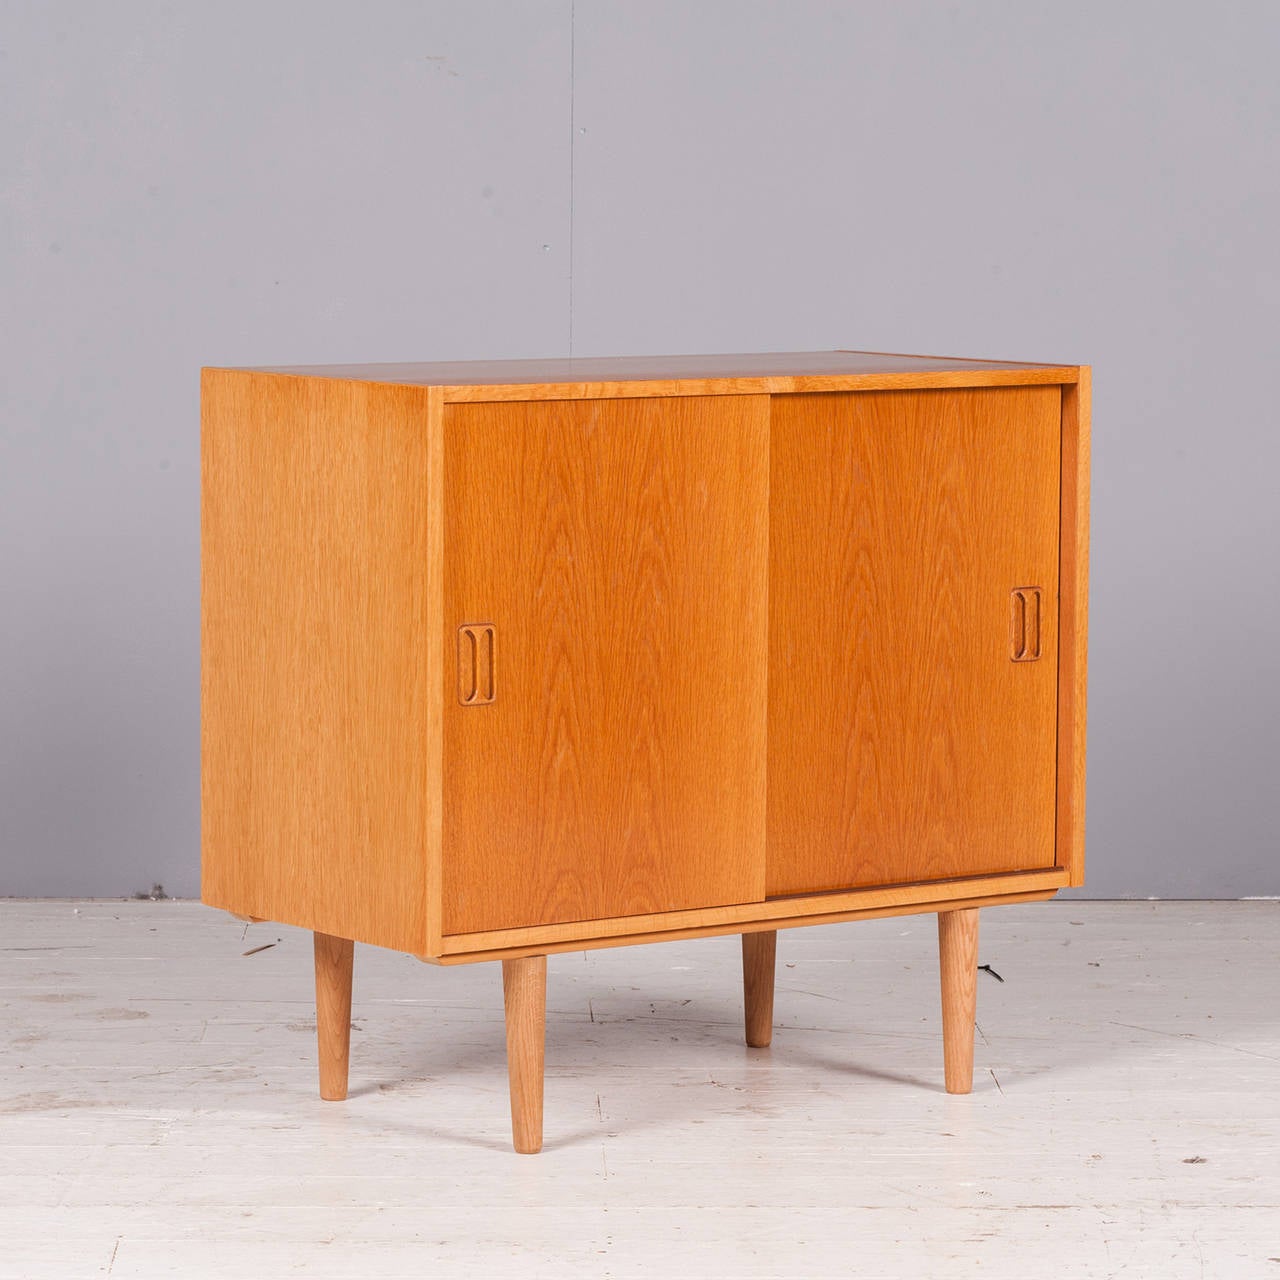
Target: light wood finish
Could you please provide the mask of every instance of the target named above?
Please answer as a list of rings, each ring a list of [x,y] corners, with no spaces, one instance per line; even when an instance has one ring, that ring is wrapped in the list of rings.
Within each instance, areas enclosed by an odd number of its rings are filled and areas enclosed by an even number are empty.
[[[754,378],[547,384],[533,388],[525,384],[444,387],[445,404],[550,400],[647,398],[692,396],[782,394],[851,391],[1061,384],[1065,370],[1047,368],[1030,370],[973,368],[967,369],[849,375],[782,376]]]
[[[446,403],[789,393],[940,387],[1060,384],[1074,382],[1077,367],[871,352],[833,351],[817,352],[566,359],[273,367],[257,372],[440,387]]]
[[[445,409],[445,632],[452,639],[463,624],[493,625],[497,678],[493,703],[465,706],[456,695],[446,701],[443,906],[445,935],[759,901],[764,895],[764,850],[768,400],[763,397],[452,406]]]
[[[503,960],[502,966],[509,1086],[514,1149],[520,1154],[533,1154],[541,1151],[543,1132],[546,980],[547,964],[545,955]]]
[[[978,948],[979,913],[977,909],[947,910],[938,914],[939,959],[944,1053],[945,1086],[948,1093],[968,1094],[972,1087]]]
[[[779,919],[761,919],[738,923],[665,930],[658,932],[622,934],[594,939],[588,945],[590,949],[634,946],[657,942],[677,941],[775,929],[799,929],[805,927],[928,913],[936,910],[936,904],[908,900],[901,905],[861,910],[849,910]],[[416,958],[433,965],[450,966],[533,955],[583,951],[584,945],[580,940],[546,944],[516,945],[473,952],[453,952],[440,957],[423,955]],[[1049,900],[1055,896],[1057,889],[1050,888],[990,897],[976,896],[946,900],[948,909],[955,910]]]
[[[317,932],[313,934],[316,996],[316,1017],[320,1095],[322,1099],[340,1101],[347,1097],[348,1087],[354,944],[349,940]]]
[[[422,435],[423,469],[421,478],[425,507],[425,562],[422,602],[421,660],[425,694],[422,716],[421,769],[415,779],[422,788],[421,805],[423,828],[422,854],[425,874],[425,905],[426,950],[438,954],[443,946],[442,894],[443,864],[443,710],[446,699],[443,678],[436,677],[446,665],[443,628],[444,608],[444,470],[443,393],[436,387],[427,390],[424,414],[416,426]]]
[[[771,466],[768,895],[928,880],[1054,865],[1055,724],[1058,694],[1055,605],[1057,595],[1060,390],[1054,387],[778,397],[773,404]],[[1040,661],[1010,661],[1010,591],[1032,585],[1042,588],[1044,612]]]
[[[768,921],[770,927],[786,927],[788,919],[837,919],[843,913],[874,914],[882,909],[917,903],[924,910],[936,909],[936,904],[970,897],[1001,898],[1014,894],[1044,890],[1052,892],[1067,885],[1067,873],[1063,869],[1049,868],[1037,871],[773,898],[757,903],[560,924],[447,935],[444,941],[444,953],[480,952],[518,946],[535,948],[554,943],[567,943],[578,947],[604,945],[613,937],[648,940],[671,932],[694,937],[701,929],[732,933],[752,921]]]
[[[771,1043],[777,930],[938,911],[948,1090],[971,1087],[978,908],[1043,899],[1083,877],[1089,369],[869,353],[830,353],[204,372],[202,392],[202,708],[203,898],[212,906],[314,930],[321,1095],[346,1096],[353,938],[449,965],[502,960],[514,1145],[525,1153],[541,1148],[547,953],[741,933],[746,1042]]]
[[[1059,657],[1057,861],[1069,871],[1071,886],[1084,884],[1085,842],[1086,722],[1091,369],[1082,366],[1077,383],[1063,388],[1062,423],[1061,587]]]
[[[429,945],[427,869],[438,859],[439,769],[439,528],[431,503],[439,484],[438,443],[431,428],[431,393],[415,388],[207,370],[203,384],[202,474],[202,895],[208,904],[418,953]]]
[[[772,930],[742,934],[745,1035],[746,1043],[752,1047],[768,1047],[772,1040],[777,932]]]

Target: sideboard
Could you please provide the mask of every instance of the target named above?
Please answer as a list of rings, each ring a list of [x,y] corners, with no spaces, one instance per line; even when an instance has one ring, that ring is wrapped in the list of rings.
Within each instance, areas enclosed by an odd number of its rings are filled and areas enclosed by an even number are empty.
[[[551,953],[725,933],[742,934],[746,1043],[771,1043],[776,930],[884,915],[938,913],[946,1089],[971,1088],[978,908],[1044,898],[1083,880],[1089,368],[835,351],[822,353],[204,370],[202,380],[202,898],[209,905],[314,931],[321,1096],[346,1097],[354,940],[404,951],[438,964],[502,961],[514,1146],[523,1153],[541,1148],[546,958]]]

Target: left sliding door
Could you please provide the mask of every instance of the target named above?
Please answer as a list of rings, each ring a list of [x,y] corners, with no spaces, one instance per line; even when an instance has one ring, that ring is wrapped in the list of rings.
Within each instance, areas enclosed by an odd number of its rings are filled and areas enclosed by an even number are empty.
[[[443,926],[448,934],[624,916],[763,900],[765,820],[769,406],[766,396],[720,396],[457,404],[445,406]]]

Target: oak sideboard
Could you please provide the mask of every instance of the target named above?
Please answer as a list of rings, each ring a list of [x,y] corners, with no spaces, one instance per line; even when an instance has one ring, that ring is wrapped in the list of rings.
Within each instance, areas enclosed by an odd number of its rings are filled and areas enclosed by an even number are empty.
[[[747,1044],[770,1044],[777,929],[887,915],[938,913],[946,1089],[971,1088],[978,908],[1044,898],[1083,880],[1089,368],[835,351],[822,353],[204,370],[202,380],[202,898],[209,905],[314,931],[321,1096],[346,1097],[354,940],[404,951],[439,964],[502,961],[514,1147],[540,1149],[547,954],[723,933],[741,933]]]

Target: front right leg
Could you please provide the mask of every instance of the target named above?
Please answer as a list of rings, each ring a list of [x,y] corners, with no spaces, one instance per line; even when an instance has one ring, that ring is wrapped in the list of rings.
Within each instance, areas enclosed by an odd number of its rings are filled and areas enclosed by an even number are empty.
[[[546,955],[538,955],[502,961],[509,1084],[514,1149],[520,1154],[535,1154],[542,1148],[545,1049]]]

